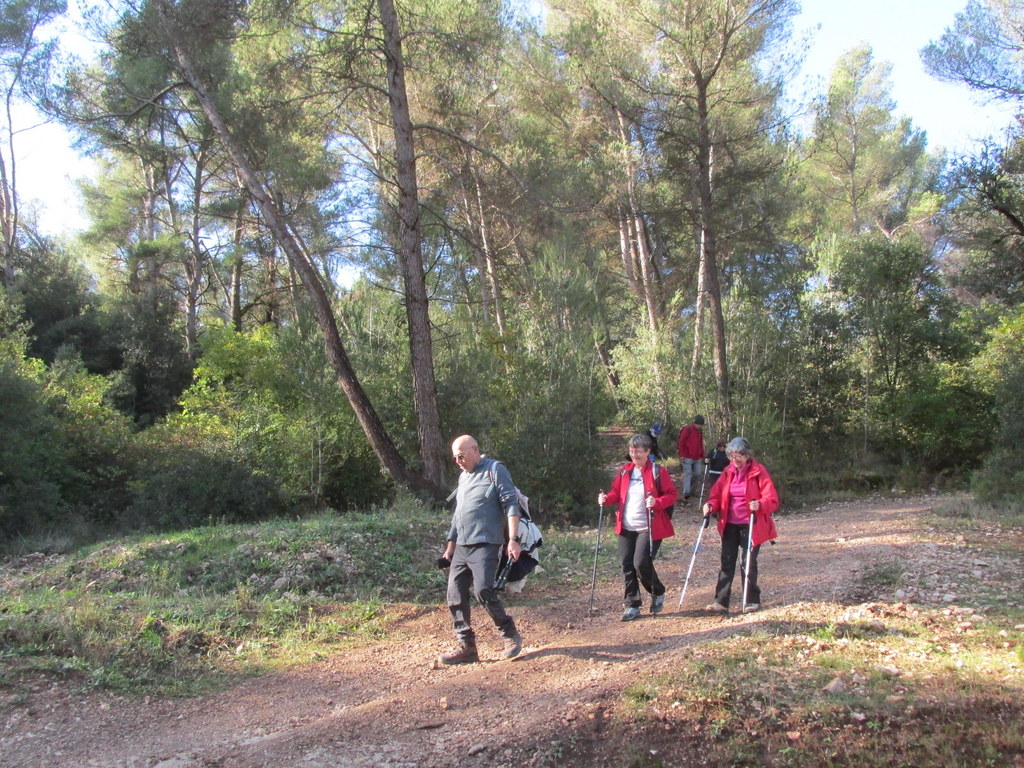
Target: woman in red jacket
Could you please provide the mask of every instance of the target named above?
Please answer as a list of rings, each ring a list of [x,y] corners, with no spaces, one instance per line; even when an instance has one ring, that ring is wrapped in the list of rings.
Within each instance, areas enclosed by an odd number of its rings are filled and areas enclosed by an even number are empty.
[[[630,460],[616,474],[608,493],[599,493],[598,502],[602,505],[618,505],[616,517],[616,532],[618,536],[618,553],[621,561],[625,585],[623,622],[641,618],[641,586],[652,595],[650,614],[658,614],[664,607],[665,586],[658,577],[653,562],[663,539],[674,535],[673,526],[666,510],[673,506],[678,495],[669,473],[660,467],[656,481],[654,476],[655,466],[649,455],[654,445],[647,434],[637,434],[630,439],[628,449]]]
[[[758,582],[757,558],[761,543],[777,538],[773,514],[778,509],[779,501],[775,486],[766,468],[754,459],[749,443],[745,438],[736,437],[726,445],[726,454],[731,462],[710,490],[708,501],[704,507],[704,517],[713,514],[718,516],[718,530],[722,540],[721,565],[715,596],[715,602],[707,606],[706,611],[728,613],[732,586],[739,550],[747,551],[750,520],[754,519],[749,564],[746,575],[747,583],[746,603],[741,610],[745,612],[760,610],[761,594]]]

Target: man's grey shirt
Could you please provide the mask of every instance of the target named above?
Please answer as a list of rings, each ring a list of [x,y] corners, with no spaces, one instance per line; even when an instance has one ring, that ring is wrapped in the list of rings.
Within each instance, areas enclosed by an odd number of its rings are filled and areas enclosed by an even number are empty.
[[[491,544],[502,546],[505,542],[506,516],[518,514],[518,498],[514,484],[506,467],[498,461],[482,456],[472,472],[463,471],[460,475],[456,492],[456,504],[448,539],[460,545]]]

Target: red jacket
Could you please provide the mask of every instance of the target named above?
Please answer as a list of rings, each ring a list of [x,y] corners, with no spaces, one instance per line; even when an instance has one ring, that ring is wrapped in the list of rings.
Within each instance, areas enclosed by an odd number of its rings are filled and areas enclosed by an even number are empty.
[[[674,505],[677,498],[677,491],[669,473],[664,467],[660,467],[658,483],[662,492],[659,495],[653,476],[653,461],[649,459],[640,471],[644,482],[645,498],[650,495],[655,496],[655,504],[651,516],[651,539],[655,541],[674,536],[674,530],[672,523],[665,510]],[[634,467],[633,462],[628,462],[618,471],[613,479],[610,489],[605,499],[605,506],[617,505],[616,522],[616,533],[621,534],[623,530],[624,507],[628,491],[631,473]]]
[[[753,541],[754,547],[778,537],[773,515],[779,506],[779,500],[775,486],[765,466],[752,459],[746,481],[746,501],[758,500],[761,506],[755,514]],[[718,534],[723,535],[726,527],[730,502],[730,486],[737,470],[731,462],[722,473],[709,492],[708,502],[712,507],[712,513],[718,516]]]
[[[697,428],[693,423],[681,429],[677,442],[678,455],[680,459],[684,458],[698,460],[704,459],[705,455],[702,430]]]

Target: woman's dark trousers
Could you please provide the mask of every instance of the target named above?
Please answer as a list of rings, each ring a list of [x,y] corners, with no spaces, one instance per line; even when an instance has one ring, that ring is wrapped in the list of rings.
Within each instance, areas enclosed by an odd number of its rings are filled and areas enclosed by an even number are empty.
[[[624,596],[624,606],[641,608],[642,603],[640,586],[653,595],[664,595],[665,589],[654,567],[653,558],[657,553],[662,542],[658,540],[653,543],[653,551],[650,543],[648,530],[640,532],[625,530],[618,536],[618,554],[621,562],[625,585]]]
[[[715,597],[715,602],[727,608],[729,607],[732,584],[740,551],[746,552],[748,541],[748,524],[727,523],[722,539],[721,565]],[[760,604],[760,589],[757,582],[758,572],[757,562],[760,544],[752,548],[749,569],[749,579],[747,589],[747,604]],[[745,576],[741,567],[741,579]],[[738,588],[742,591],[742,580]]]

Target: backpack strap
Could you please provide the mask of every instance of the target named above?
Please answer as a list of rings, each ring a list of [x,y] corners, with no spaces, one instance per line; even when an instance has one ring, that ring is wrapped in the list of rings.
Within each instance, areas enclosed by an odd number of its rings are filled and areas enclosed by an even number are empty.
[[[519,518],[532,521],[529,511],[524,505],[521,498],[523,495],[517,487],[513,485],[517,498],[517,505],[519,512]],[[496,473],[494,466],[500,462],[494,459],[489,459],[491,462],[486,471],[489,479],[492,484],[496,486]]]
[[[653,467],[653,477],[656,489],[659,496],[662,493],[660,479],[660,472],[661,468],[658,463],[652,461]],[[620,477],[628,475],[624,467],[619,472]],[[641,469],[638,466],[637,469]]]

